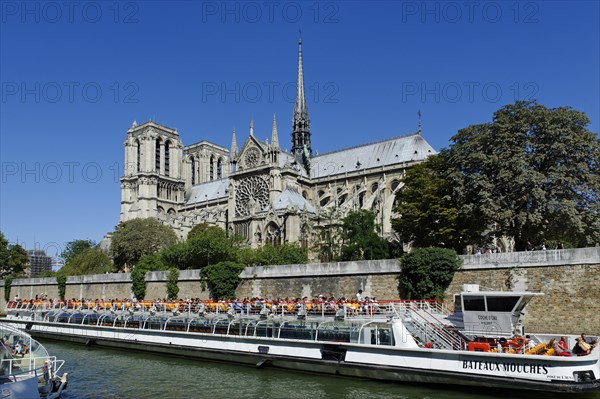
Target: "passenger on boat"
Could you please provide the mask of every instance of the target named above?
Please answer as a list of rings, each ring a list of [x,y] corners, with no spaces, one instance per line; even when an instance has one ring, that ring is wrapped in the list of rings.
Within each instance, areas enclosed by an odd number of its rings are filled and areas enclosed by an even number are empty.
[[[566,337],[562,336],[560,340],[554,342],[553,347],[555,356],[572,356],[571,351],[568,350],[568,347],[566,341]]]
[[[589,342],[584,332],[581,336],[576,339],[576,343],[572,350],[573,354],[580,356],[590,354],[593,349],[597,344],[597,341]]]
[[[13,349],[13,353],[12,353],[14,356],[19,355],[19,356],[23,354],[23,346],[21,341],[18,341],[15,345]]]

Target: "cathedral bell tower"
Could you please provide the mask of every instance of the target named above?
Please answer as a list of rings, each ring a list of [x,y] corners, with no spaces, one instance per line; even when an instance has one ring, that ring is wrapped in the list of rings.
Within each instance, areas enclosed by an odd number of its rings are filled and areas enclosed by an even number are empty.
[[[312,155],[310,127],[310,121],[307,108],[304,89],[302,53],[302,41],[299,37],[298,48],[298,64],[297,91],[292,121],[292,144],[291,151],[295,158],[297,163],[302,166],[309,174],[310,162]]]
[[[125,163],[124,174],[121,178],[121,210],[120,221],[125,221],[135,218],[143,218],[154,217],[166,222],[171,223],[177,215],[180,206],[184,200],[184,180],[182,176],[182,152],[183,148],[177,130],[150,121],[139,126],[135,121],[127,133],[125,144]]]

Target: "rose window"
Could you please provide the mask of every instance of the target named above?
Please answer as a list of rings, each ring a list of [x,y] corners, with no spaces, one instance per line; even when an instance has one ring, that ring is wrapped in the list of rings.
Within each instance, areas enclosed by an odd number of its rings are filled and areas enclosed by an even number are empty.
[[[258,176],[252,176],[244,179],[240,182],[236,190],[236,216],[248,216],[253,211],[259,211],[264,209],[268,206],[269,200],[269,193],[268,186],[265,180]]]

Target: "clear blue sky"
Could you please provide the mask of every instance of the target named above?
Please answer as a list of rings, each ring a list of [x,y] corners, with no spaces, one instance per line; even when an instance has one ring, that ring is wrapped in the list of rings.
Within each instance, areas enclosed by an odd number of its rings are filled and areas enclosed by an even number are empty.
[[[499,2],[228,2],[214,1],[196,2],[39,2],[1,1],[0,73],[1,89],[0,108],[1,158],[0,229],[11,242],[21,241],[27,248],[45,248],[53,256],[68,240],[89,238],[98,241],[118,223],[124,135],[134,119],[139,123],[150,119],[178,129],[185,145],[205,139],[229,147],[232,127],[237,129],[239,143],[246,139],[250,119],[254,117],[255,133],[261,139],[269,137],[272,115],[277,114],[281,146],[289,148],[297,52],[298,30],[302,29],[305,76],[314,150],[324,152],[412,132],[417,129],[417,111],[422,111],[424,137],[437,149],[448,146],[452,136],[461,128],[490,120],[494,111],[516,99],[534,99],[549,107],[568,105],[587,114],[592,122],[590,129],[598,133],[600,117],[599,6],[597,1]]]

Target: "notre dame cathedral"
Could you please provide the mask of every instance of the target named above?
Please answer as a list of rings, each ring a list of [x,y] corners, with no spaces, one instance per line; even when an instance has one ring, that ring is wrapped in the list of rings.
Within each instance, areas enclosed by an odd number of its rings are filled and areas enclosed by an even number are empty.
[[[310,120],[305,98],[302,53],[302,44],[300,39],[298,53],[297,90],[293,114],[291,153],[281,150],[276,120],[274,116],[270,141],[262,142],[255,137],[251,121],[249,135],[240,147],[234,129],[230,149],[204,140],[184,147],[178,131],[151,121],[140,125],[134,122],[127,132],[125,143],[125,170],[121,180],[121,222],[136,218],[153,217],[172,227],[181,238],[185,238],[190,229],[200,223],[219,226],[231,233],[243,235],[254,248],[269,243],[276,245],[284,242],[299,243],[306,246],[318,240],[320,230],[336,224],[351,210],[368,209],[375,213],[383,237],[393,239],[392,222],[395,194],[402,186],[402,180],[405,170],[436,152],[421,135],[420,120],[418,131],[412,134],[323,154],[313,155],[311,141]]]

